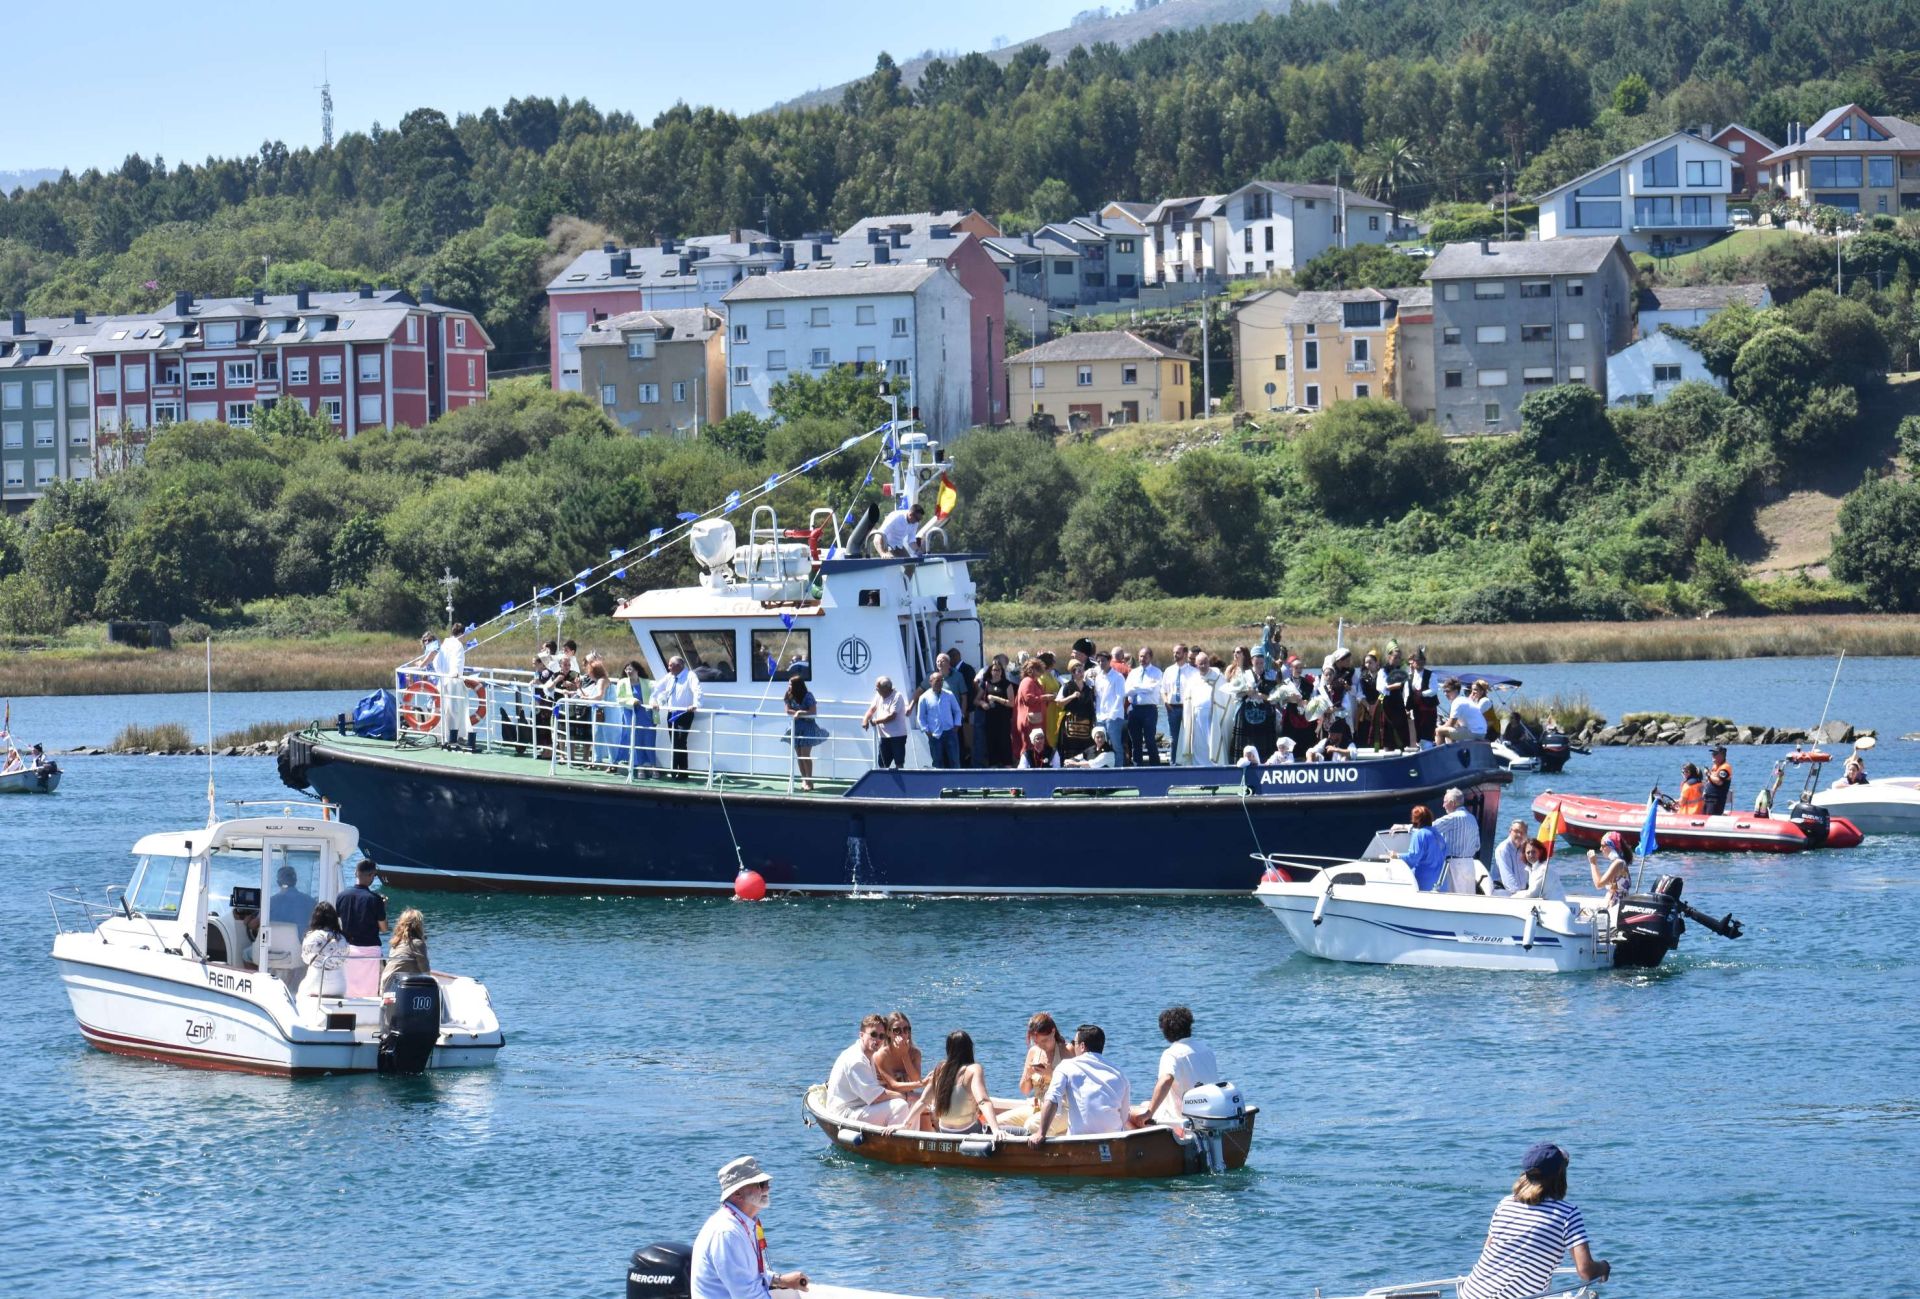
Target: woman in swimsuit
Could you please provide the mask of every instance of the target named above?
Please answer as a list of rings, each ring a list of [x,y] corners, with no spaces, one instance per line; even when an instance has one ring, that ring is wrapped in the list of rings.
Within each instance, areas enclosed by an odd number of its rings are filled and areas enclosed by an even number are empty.
[[[944,1134],[962,1134],[1000,1130],[984,1080],[982,1067],[975,1062],[973,1041],[966,1032],[955,1030],[946,1039],[946,1057],[926,1080],[926,1087],[894,1131],[913,1128],[924,1113],[931,1121],[927,1129]]]

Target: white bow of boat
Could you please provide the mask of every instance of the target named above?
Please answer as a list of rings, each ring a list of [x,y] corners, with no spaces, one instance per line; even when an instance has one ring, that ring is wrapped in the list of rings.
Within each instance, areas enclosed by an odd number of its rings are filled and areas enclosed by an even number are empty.
[[[1346,1299],[1455,1299],[1464,1275],[1377,1287]],[[1570,1267],[1563,1267],[1556,1270],[1546,1289],[1530,1294],[1522,1299],[1594,1299],[1600,1292],[1600,1281],[1583,1281],[1576,1270]],[[1322,1299],[1316,1288],[1315,1299]]]

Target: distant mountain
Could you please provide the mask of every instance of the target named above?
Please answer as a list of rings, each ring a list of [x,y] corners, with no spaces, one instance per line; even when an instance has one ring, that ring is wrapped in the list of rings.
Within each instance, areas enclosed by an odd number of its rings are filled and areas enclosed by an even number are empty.
[[[61,173],[59,169],[40,168],[15,171],[0,171],[0,194],[10,194],[19,188],[32,188],[44,182],[57,179]]]
[[[1074,47],[1106,42],[1124,49],[1157,34],[1214,25],[1247,21],[1261,14],[1286,13],[1292,6],[1292,0],[1162,0],[1150,7],[1109,13],[1107,17],[1088,17],[1068,27],[986,52],[989,58],[1006,65],[1025,46],[1040,46],[1056,59],[1067,55]],[[772,106],[773,112],[838,104],[849,82],[819,89]],[[916,88],[931,57],[916,57],[898,63],[906,88]],[[1110,11],[1125,9],[1124,2],[1106,6]]]

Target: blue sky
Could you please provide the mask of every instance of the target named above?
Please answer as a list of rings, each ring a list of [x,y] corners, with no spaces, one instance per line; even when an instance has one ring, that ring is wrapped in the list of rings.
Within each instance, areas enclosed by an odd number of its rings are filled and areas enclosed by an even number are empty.
[[[925,49],[986,49],[997,35],[1018,40],[1058,28],[1094,0],[971,0],[955,6],[915,0],[838,0],[831,4],[731,0],[726,4],[529,5],[480,0],[454,5],[348,0],[327,5],[174,6],[92,0],[84,5],[8,5],[6,111],[0,114],[0,170],[117,165],[130,152],[174,161],[251,153],[267,138],[317,146],[320,142],[319,85],[324,55],[334,94],[336,134],[396,123],[412,107],[435,106],[452,116],[530,94],[587,98],[605,110],[629,110],[643,121],[680,99],[744,112],[867,73],[882,48],[902,60]]]

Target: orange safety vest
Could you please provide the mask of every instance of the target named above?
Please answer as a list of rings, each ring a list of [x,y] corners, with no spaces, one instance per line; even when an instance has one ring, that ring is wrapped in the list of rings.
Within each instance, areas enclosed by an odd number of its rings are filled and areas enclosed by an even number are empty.
[[[1702,815],[1705,810],[1705,800],[1702,782],[1698,780],[1687,780],[1682,782],[1681,791],[1675,808],[1680,815]]]

